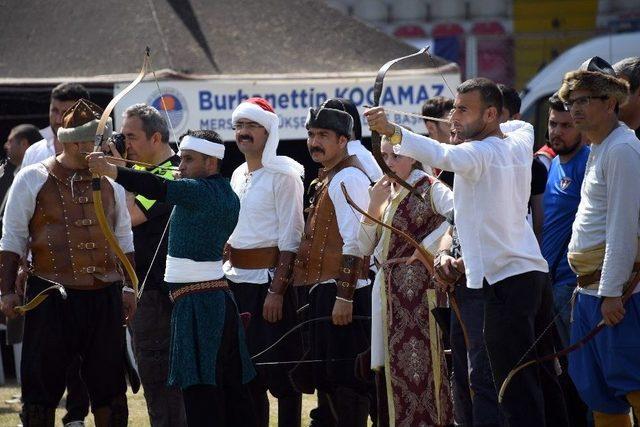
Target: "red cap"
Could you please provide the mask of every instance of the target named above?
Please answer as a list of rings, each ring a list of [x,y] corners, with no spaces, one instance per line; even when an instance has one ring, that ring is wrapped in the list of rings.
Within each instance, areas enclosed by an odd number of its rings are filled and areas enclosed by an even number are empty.
[[[255,104],[262,108],[264,110],[275,114],[275,112],[273,108],[270,103],[266,100],[262,98],[258,97],[254,97],[246,100],[245,102],[247,102]]]

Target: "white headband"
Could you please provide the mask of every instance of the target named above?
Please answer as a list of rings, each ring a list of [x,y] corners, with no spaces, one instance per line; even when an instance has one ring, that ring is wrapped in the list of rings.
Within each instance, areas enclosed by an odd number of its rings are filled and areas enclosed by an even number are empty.
[[[206,140],[189,135],[186,135],[181,141],[179,145],[179,150],[191,150],[196,151],[203,154],[215,157],[219,159],[223,159],[225,150],[225,145],[217,143]]]

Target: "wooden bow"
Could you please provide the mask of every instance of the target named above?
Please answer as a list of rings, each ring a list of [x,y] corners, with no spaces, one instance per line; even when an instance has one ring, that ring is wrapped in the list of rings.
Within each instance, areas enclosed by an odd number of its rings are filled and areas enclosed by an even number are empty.
[[[109,245],[125,269],[130,280],[136,296],[138,295],[138,278],[134,268],[119,244],[108,224],[104,210],[101,192],[101,177],[98,175],[94,175],[92,181],[92,189],[95,212],[101,229]],[[145,53],[143,64],[140,71],[135,80],[113,98],[106,107],[99,121],[94,141],[94,151],[100,151],[103,141],[107,122],[116,104],[128,93],[141,82],[147,73],[150,59],[150,50],[147,46]]]
[[[67,299],[67,293],[63,286],[59,284],[55,284],[48,287],[43,290],[36,295],[26,304],[14,307],[14,310],[20,315],[25,315],[29,311],[34,309],[48,298],[49,294],[54,291],[58,291],[63,299]]]
[[[383,173],[392,178],[400,185],[406,189],[414,196],[424,202],[422,195],[412,186],[400,177],[388,167],[382,156],[381,149],[381,135],[376,131],[371,131],[371,139],[372,153]],[[373,90],[373,107],[379,106],[382,92],[384,85],[384,79],[387,72],[391,67],[401,61],[427,53],[428,47],[426,47],[413,54],[391,60],[384,64],[379,70],[376,77]]]
[[[537,358],[518,365],[511,370],[501,385],[498,396],[499,403],[501,403],[507,388],[509,384],[517,373],[528,367],[564,356],[583,347],[607,326],[602,319],[595,327],[579,340],[570,346],[555,353]],[[622,296],[622,302],[623,304],[630,298],[640,282],[640,271],[638,271],[631,281],[631,285],[627,287]],[[549,328],[545,328],[540,336],[534,340],[534,344],[526,351],[521,360],[529,354],[535,347],[535,346]],[[554,323],[555,317],[552,321]]]
[[[371,221],[400,235],[413,247],[418,251],[422,258],[422,262],[432,276],[434,273],[433,258],[429,252],[418,242],[410,235],[406,232],[383,222],[374,217],[359,207],[349,195],[344,182],[340,182],[341,189],[346,201],[353,209]],[[466,327],[463,321],[454,292],[447,292],[451,306],[460,324],[466,347],[469,348],[469,340]]]

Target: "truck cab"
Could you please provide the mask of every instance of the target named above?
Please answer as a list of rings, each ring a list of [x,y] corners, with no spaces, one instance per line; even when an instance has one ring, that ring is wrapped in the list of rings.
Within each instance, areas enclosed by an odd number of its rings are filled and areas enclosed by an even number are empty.
[[[564,52],[540,71],[534,78],[529,81],[521,93],[522,103],[521,109],[523,119],[533,124],[536,134],[535,145],[536,149],[545,144],[545,136],[548,118],[548,98],[560,88],[565,74],[578,68],[587,59],[594,56],[599,56],[608,61],[611,65],[625,58],[640,55],[638,48],[640,44],[640,32],[628,32],[630,33],[611,34],[597,37],[579,44]]]

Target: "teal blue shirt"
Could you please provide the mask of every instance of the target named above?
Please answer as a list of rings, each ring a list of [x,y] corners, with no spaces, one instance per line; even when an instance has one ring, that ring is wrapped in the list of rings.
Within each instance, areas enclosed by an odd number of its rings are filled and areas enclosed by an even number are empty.
[[[239,199],[232,189],[228,180],[219,175],[214,175],[203,179],[181,179],[173,181],[166,181],[167,190],[166,195],[166,202],[175,205],[170,221],[170,228],[168,244],[168,254],[173,257],[190,259],[196,261],[218,261],[222,259],[224,245],[233,231],[237,223],[240,206]]]

